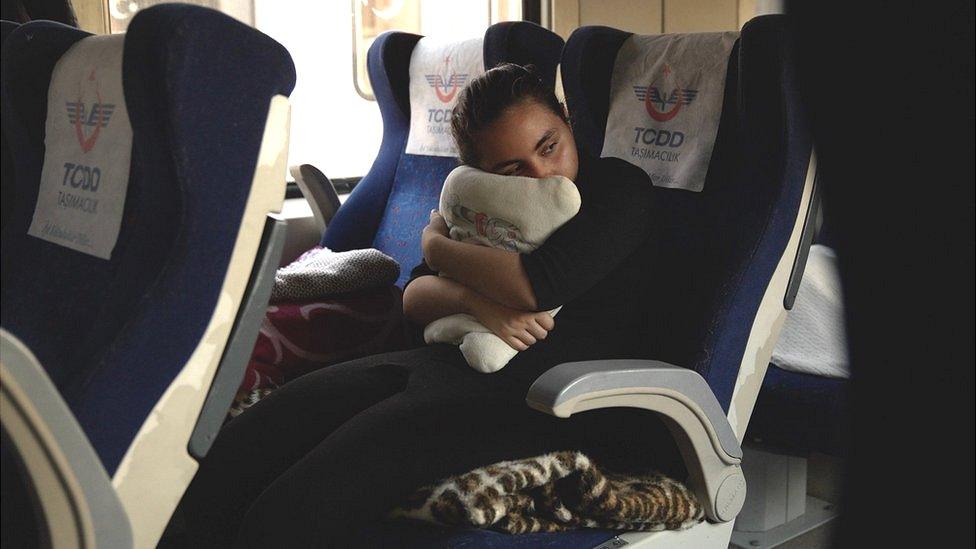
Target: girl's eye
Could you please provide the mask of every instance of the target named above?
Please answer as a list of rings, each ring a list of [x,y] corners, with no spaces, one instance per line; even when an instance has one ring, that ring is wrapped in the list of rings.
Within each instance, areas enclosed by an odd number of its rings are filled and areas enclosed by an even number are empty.
[[[545,147],[545,148],[542,153],[542,156],[547,156],[553,152],[558,142],[554,142]]]

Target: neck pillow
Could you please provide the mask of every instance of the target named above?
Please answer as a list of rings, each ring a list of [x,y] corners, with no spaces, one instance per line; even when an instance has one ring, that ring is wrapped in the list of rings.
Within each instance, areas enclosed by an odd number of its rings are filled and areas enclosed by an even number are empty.
[[[445,181],[440,198],[439,210],[450,228],[451,239],[527,254],[539,247],[557,229],[576,215],[581,205],[581,199],[576,185],[566,177],[556,176],[540,179],[492,174],[467,166],[460,166],[452,171]],[[481,373],[491,373],[500,370],[518,353],[469,314],[456,314],[436,320],[425,328],[424,335],[426,343],[446,343],[458,345],[468,364]],[[548,312],[554,316],[558,312],[557,308]]]

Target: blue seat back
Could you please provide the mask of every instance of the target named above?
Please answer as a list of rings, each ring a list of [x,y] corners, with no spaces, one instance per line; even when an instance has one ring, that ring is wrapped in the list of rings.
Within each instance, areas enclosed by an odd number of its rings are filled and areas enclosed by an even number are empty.
[[[429,219],[429,212],[437,207],[443,182],[449,172],[458,165],[457,158],[409,154],[405,152],[410,125],[409,67],[412,50],[422,36],[401,32],[388,32],[377,38],[368,51],[367,66],[370,79],[383,121],[383,138],[379,152],[371,168],[335,215],[322,241],[322,245],[337,251],[374,247],[396,259],[402,268],[397,284],[402,287],[408,279],[410,270],[421,262],[420,236]],[[558,36],[532,23],[508,22],[491,26],[484,36],[484,64],[487,69],[503,62],[535,65],[548,82],[553,83],[563,43]]]
[[[251,187],[271,98],[277,94],[289,95],[295,83],[295,69],[287,50],[270,38],[214,10],[172,3],[141,10],[133,19],[124,40],[122,82],[132,128],[131,163],[120,232],[110,259],[102,259],[27,235],[36,203],[45,151],[45,122],[49,112],[63,116],[63,106],[47,104],[52,72],[64,53],[89,33],[53,22],[31,22],[15,30],[4,45],[2,60],[3,126],[16,163],[16,202],[2,235],[2,325],[30,347],[66,400],[111,476],[148,414],[197,347],[216,306]]]
[[[747,438],[767,448],[794,455],[805,456],[815,452],[841,457],[847,456],[850,446],[850,433],[852,402],[850,378],[832,378],[786,370],[770,363],[755,405],[755,410],[748,427]],[[812,243],[835,248],[838,240],[834,225],[827,211],[822,211],[822,223]]]
[[[647,275],[652,297],[648,304],[647,356],[695,369],[705,378],[727,413],[753,321],[772,275],[785,250],[798,214],[812,146],[806,119],[799,102],[787,23],[783,15],[754,18],[744,27],[730,55],[720,124],[702,193],[655,187],[656,205],[653,233],[655,270]],[[604,27],[584,27],[573,33],[566,46],[562,62],[564,88],[574,121],[576,136],[584,153],[598,159],[602,150],[609,107],[611,77],[618,49],[632,34]]]
[[[13,162],[5,134],[0,131],[0,154],[2,154],[2,161],[0,161],[0,169],[2,169],[2,179],[0,179],[0,229],[4,225],[13,207],[14,201],[14,196],[13,192],[14,188],[14,173]],[[4,43],[11,32],[20,25],[14,22],[4,20],[0,20],[0,44]]]

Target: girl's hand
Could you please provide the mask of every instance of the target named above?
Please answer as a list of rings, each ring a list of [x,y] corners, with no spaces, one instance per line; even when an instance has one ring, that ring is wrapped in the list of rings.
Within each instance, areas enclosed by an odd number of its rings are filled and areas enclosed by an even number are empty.
[[[431,261],[430,247],[430,242],[438,237],[449,237],[450,232],[447,223],[437,210],[431,210],[429,222],[422,232],[422,253],[425,261],[430,268],[436,271],[439,270]]]
[[[554,327],[554,318],[547,312],[526,312],[504,306],[482,297],[478,297],[470,305],[471,312],[481,323],[515,350],[523,352],[538,341],[546,338],[548,334]]]

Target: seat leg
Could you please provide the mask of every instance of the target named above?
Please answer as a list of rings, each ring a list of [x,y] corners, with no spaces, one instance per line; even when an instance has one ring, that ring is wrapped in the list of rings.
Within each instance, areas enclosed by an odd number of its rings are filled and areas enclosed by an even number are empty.
[[[744,447],[742,466],[748,488],[745,503],[736,520],[732,537],[732,546],[747,549],[775,547],[818,527],[839,515],[834,505],[814,497],[807,495],[807,478],[808,462],[806,458],[786,455],[749,447]]]

